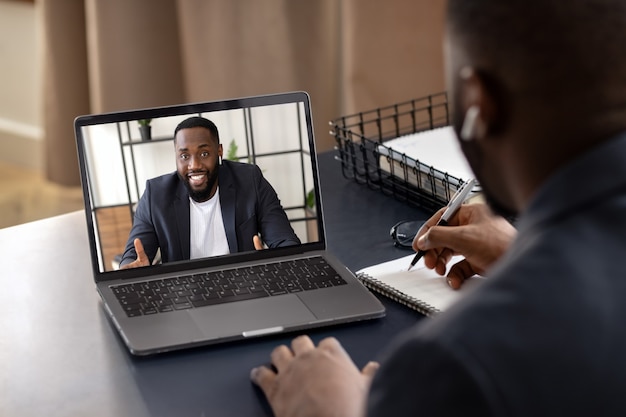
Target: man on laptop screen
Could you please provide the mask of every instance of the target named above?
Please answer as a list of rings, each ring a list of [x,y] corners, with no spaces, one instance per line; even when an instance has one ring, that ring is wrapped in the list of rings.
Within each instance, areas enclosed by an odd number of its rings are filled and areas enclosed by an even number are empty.
[[[274,190],[256,165],[222,160],[223,151],[217,126],[211,121],[202,117],[194,116],[186,119],[177,126],[174,133],[174,143],[177,171],[149,180],[144,193],[137,206],[131,231],[120,265],[121,269],[149,266],[153,261],[160,247],[163,262],[209,257],[263,248],[263,242],[270,248],[282,247],[300,244],[300,240],[295,234]]]

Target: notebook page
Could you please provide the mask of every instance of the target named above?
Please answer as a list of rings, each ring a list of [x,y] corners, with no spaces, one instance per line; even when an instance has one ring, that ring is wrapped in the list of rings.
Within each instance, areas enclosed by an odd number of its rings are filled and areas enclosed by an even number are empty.
[[[406,271],[415,254],[365,268],[357,272],[373,278],[381,283],[431,306],[441,311],[445,310],[456,301],[472,290],[485,279],[480,276],[475,276],[465,281],[462,287],[456,291],[449,287],[444,276],[440,276],[434,271],[425,267],[423,257],[410,271]],[[456,255],[448,265],[452,265],[464,258]]]

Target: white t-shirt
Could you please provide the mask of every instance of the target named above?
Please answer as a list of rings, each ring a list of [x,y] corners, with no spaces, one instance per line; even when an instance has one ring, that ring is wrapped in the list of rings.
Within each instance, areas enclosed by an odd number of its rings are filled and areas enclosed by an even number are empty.
[[[190,258],[192,259],[229,254],[230,252],[223,222],[218,188],[214,196],[207,201],[199,203],[190,198]]]

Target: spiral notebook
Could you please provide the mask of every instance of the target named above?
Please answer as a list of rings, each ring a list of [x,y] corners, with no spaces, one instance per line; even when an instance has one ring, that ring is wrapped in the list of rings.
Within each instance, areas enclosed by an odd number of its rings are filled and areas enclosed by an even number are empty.
[[[409,271],[407,270],[414,254],[401,258],[375,265],[357,271],[357,277],[371,290],[409,307],[427,316],[431,316],[445,310],[462,297],[472,291],[484,281],[484,277],[478,275],[466,280],[463,286],[458,290],[453,290],[446,284],[446,278],[425,267],[423,258]],[[448,265],[452,265],[464,258],[456,255]]]

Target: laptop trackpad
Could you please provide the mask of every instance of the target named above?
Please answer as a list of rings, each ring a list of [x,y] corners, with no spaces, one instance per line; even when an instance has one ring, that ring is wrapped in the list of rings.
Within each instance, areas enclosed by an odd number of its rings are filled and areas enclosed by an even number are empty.
[[[271,297],[218,305],[198,309],[188,310],[195,323],[209,339],[225,337],[231,337],[239,335],[258,335],[266,333],[278,332],[281,327],[285,327],[312,322],[316,318],[296,295],[286,295],[288,296]]]

